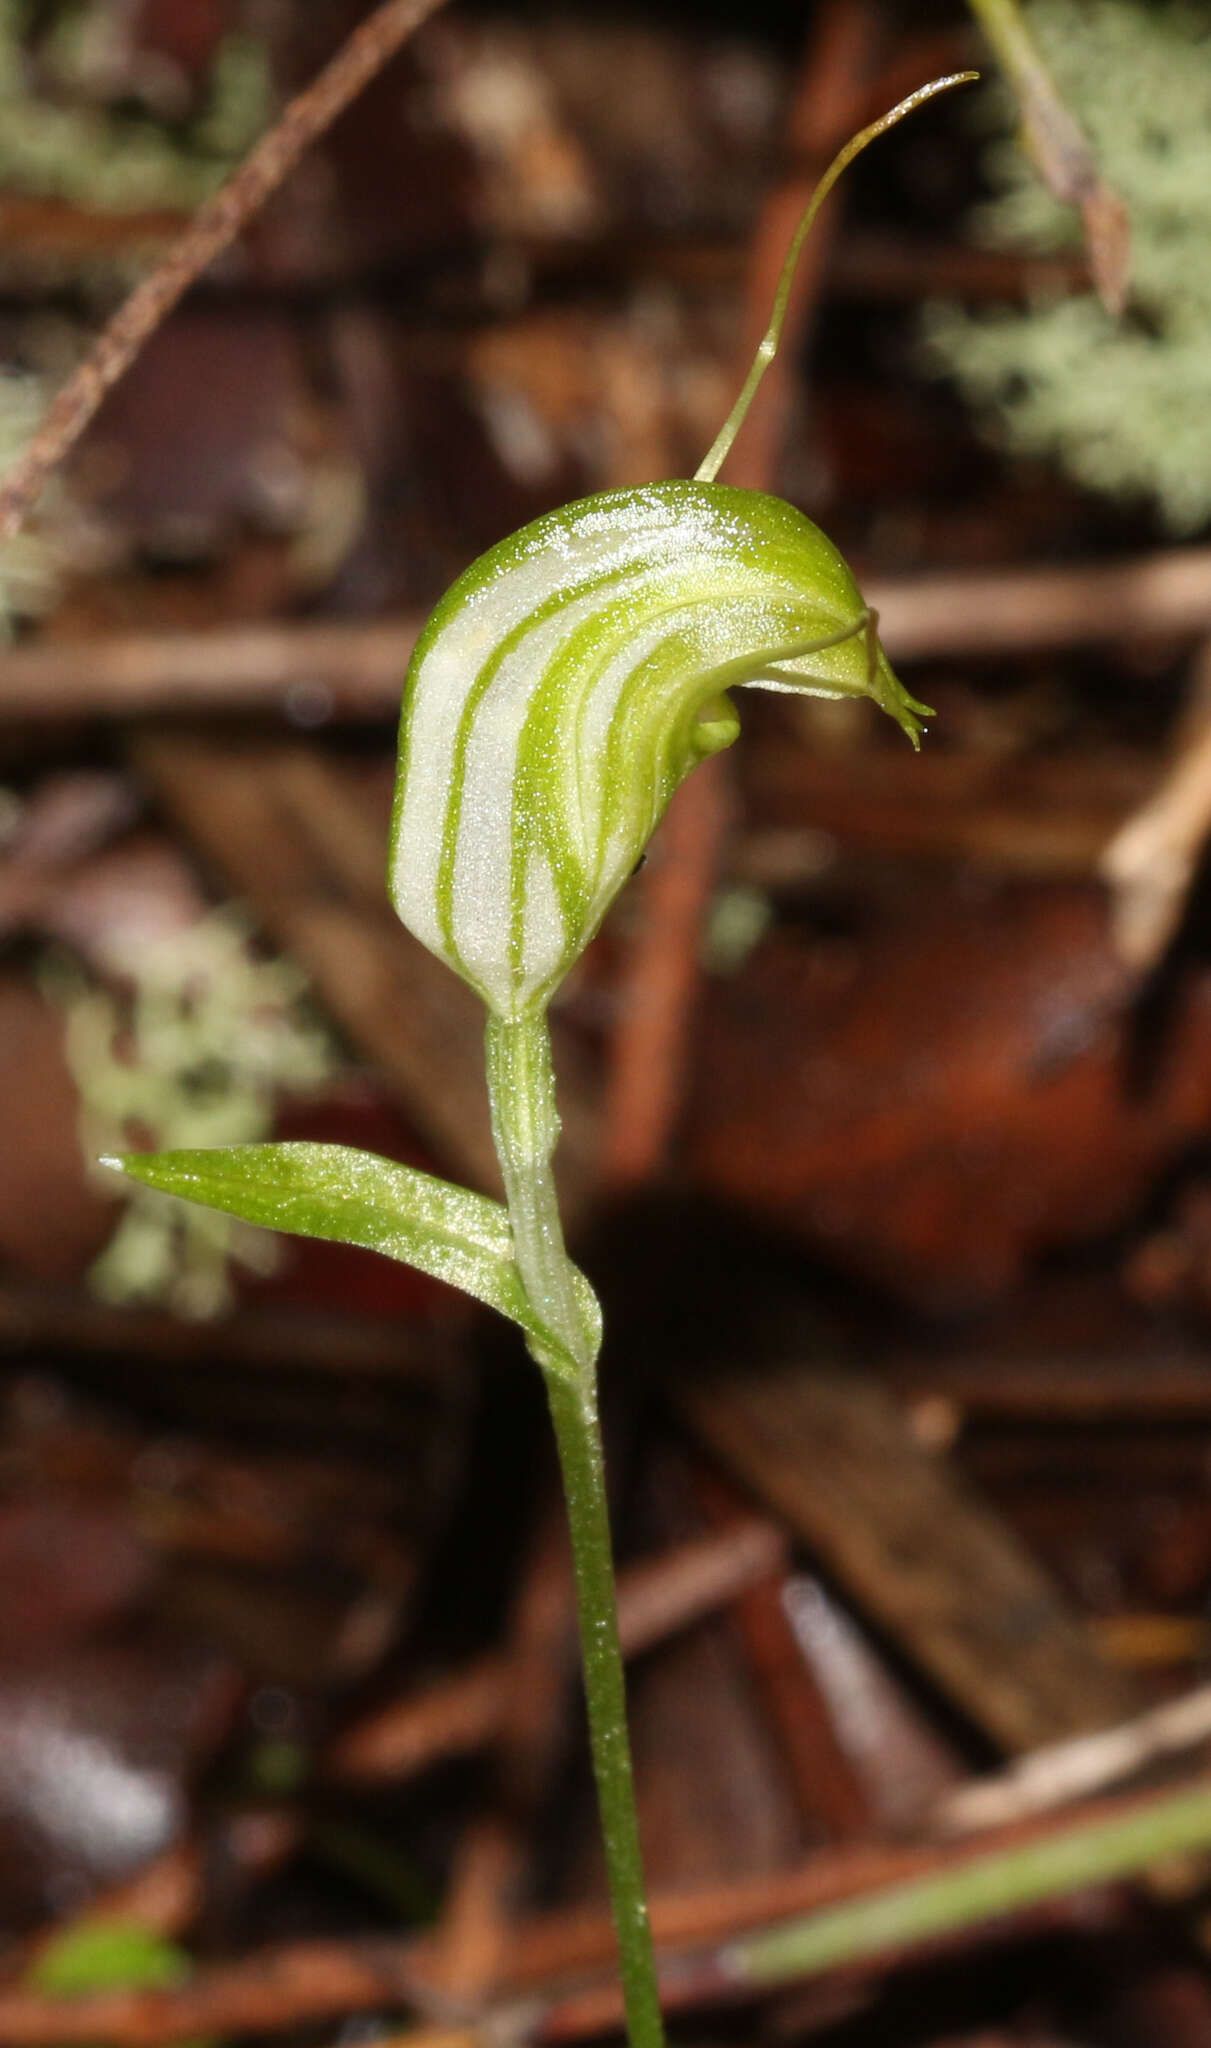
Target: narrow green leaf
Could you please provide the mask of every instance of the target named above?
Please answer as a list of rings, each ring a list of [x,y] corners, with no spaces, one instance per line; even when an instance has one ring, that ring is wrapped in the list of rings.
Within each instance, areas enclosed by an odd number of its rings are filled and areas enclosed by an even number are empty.
[[[150,1187],[286,1233],[340,1242],[383,1253],[460,1289],[512,1319],[548,1358],[562,1351],[534,1313],[514,1261],[512,1235],[506,1208],[493,1200],[380,1156],[333,1144],[296,1142],[123,1155],[102,1161]],[[586,1280],[578,1276],[587,1309],[599,1327],[599,1309]]]

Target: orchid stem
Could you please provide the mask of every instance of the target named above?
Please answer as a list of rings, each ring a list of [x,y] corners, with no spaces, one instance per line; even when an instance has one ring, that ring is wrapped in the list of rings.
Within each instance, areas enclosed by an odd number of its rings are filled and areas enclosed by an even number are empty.
[[[597,1409],[595,1339],[578,1300],[575,1270],[566,1252],[550,1163],[559,1129],[546,1016],[540,1013],[513,1020],[491,1017],[487,1029],[487,1066],[494,1139],[502,1169],[514,1238],[515,1259],[531,1303],[554,1341],[552,1349],[530,1347],[544,1374],[558,1451],[571,1536],[589,1734],[619,1958],[630,2048],[663,2048],[664,2040],[635,1800],[602,1446]]]

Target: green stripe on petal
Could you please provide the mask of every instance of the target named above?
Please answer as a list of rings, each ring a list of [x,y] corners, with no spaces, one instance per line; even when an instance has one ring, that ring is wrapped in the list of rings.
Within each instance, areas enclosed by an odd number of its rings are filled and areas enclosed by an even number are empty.
[[[851,573],[829,540],[799,512],[773,497],[713,483],[675,481],[589,498],[544,516],[479,558],[445,595],[418,641],[405,686],[390,872],[393,901],[409,928],[475,986],[495,1013],[515,1018],[541,1006],[592,936],[641,854],[673,791],[698,760],[734,738],[737,724],[725,691],[748,684],[828,695],[870,694],[916,740],[918,710],[890,671]]]

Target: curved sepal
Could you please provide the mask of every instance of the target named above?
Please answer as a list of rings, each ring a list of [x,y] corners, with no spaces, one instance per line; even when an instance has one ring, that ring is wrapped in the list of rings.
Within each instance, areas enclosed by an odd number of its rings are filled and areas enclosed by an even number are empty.
[[[101,1162],[148,1186],[279,1231],[348,1244],[380,1252],[458,1288],[512,1319],[549,1364],[571,1363],[531,1307],[513,1257],[513,1242],[507,1211],[500,1203],[380,1156],[333,1144],[293,1142],[122,1155]],[[578,1273],[577,1286],[586,1320],[600,1341],[600,1311],[588,1282]]]
[[[549,513],[490,550],[466,571],[438,606],[417,643],[405,686],[389,880],[395,907],[412,932],[467,979],[499,1016],[515,1018],[542,1004],[593,935],[612,899],[635,867],[676,786],[697,762],[736,737],[738,717],[727,691],[758,684],[829,696],[868,694],[916,738],[918,706],[894,678],[852,574],[831,542],[804,515],[772,496],[711,482],[678,480],[593,496]]]

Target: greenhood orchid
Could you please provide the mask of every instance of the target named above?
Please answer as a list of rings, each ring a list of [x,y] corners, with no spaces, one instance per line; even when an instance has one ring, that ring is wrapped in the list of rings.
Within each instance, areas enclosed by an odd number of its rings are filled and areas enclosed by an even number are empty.
[[[822,179],[799,225],[779,281],[770,325],[734,408],[695,478],[604,493],[546,514],[475,561],[441,601],[419,639],[405,683],[388,886],[404,924],[478,991],[487,1006],[486,1071],[505,1205],[373,1156],[327,1145],[275,1145],[131,1156],[111,1162],[146,1184],[282,1230],[369,1246],[450,1280],[515,1320],[545,1378],[568,1501],[590,1730],[632,2048],[661,2048],[662,2031],[632,1785],[596,1395],[598,1303],[565,1250],[550,1163],[559,1130],[545,1009],[641,856],[675,789],[698,762],[732,742],[739,728],[732,691],[753,686],[834,697],[868,695],[916,742],[926,712],[894,678],[854,578],[832,543],[802,514],[774,497],[717,483],[716,476],[779,341],[798,252],[822,201],[848,162],[868,141],[965,74],[927,85],[847,144]]]

